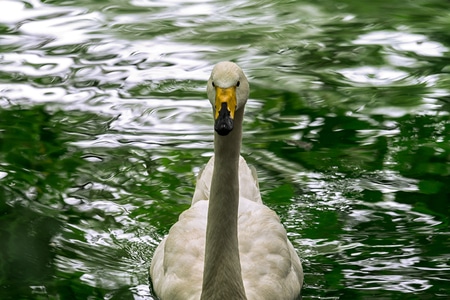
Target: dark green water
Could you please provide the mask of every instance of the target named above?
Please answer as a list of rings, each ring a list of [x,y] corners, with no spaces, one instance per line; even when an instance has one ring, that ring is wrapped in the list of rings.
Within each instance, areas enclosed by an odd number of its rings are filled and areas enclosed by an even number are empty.
[[[441,0],[389,1],[216,1],[155,1],[145,0],[123,1],[19,1],[1,0],[0,13],[0,299],[155,299],[148,286],[148,267],[154,249],[181,212],[189,206],[197,173],[212,153],[212,113],[205,95],[205,82],[214,63],[230,59],[240,64],[250,78],[252,91],[245,119],[243,154],[258,171],[264,201],[280,215],[303,262],[305,272],[304,299],[450,299],[450,2]]]

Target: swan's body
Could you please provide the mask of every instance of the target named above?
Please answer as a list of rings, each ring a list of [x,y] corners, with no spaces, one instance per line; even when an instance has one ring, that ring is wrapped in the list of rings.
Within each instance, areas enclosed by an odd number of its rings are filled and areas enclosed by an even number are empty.
[[[223,62],[215,66],[208,82],[208,97],[213,105],[215,124],[214,155],[199,175],[191,207],[180,215],[179,221],[172,226],[167,237],[163,240],[154,253],[150,270],[154,291],[162,300],[215,299],[225,299],[236,300],[241,299],[270,300],[295,299],[299,296],[303,280],[303,273],[301,263],[276,214],[262,203],[256,175],[248,166],[240,154],[243,114],[248,95],[248,82],[241,69],[233,63]]]

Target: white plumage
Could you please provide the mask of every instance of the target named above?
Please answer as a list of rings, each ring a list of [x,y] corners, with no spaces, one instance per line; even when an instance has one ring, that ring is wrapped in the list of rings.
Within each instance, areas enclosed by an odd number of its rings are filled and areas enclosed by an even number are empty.
[[[212,104],[215,123],[214,155],[199,175],[191,207],[180,215],[178,222],[173,225],[168,234],[155,251],[150,268],[154,291],[161,300],[215,299],[232,300],[241,299],[270,300],[295,299],[299,296],[303,281],[303,273],[300,261],[277,215],[262,203],[256,175],[240,155],[243,113],[249,90],[248,82],[243,72],[236,64],[229,62],[221,62],[214,67],[207,86],[208,97]]]

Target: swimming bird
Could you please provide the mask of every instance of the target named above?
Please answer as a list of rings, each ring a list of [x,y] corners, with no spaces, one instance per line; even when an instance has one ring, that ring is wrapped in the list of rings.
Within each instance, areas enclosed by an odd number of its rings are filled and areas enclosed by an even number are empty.
[[[242,299],[269,300],[298,299],[303,281],[303,272],[301,262],[276,213],[262,203],[256,171],[250,168],[240,154],[244,108],[249,95],[249,83],[244,73],[237,64],[230,62],[219,62],[213,69],[207,84],[207,96],[212,105],[214,121],[214,154],[198,176],[192,203],[189,209],[183,212],[154,252],[150,268],[150,274],[154,291],[160,299],[165,300],[217,300],[238,300]]]

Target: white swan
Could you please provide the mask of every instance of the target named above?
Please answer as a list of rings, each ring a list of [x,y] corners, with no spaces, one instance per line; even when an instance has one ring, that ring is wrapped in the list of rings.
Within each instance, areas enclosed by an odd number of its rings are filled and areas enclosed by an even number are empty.
[[[207,94],[212,105],[215,122],[214,155],[199,175],[191,207],[180,215],[179,220],[170,230],[168,235],[157,248],[152,259],[150,270],[154,290],[160,299],[176,300],[201,299],[212,300],[216,299],[225,300],[251,299],[262,300],[298,299],[303,281],[303,272],[301,263],[276,214],[262,203],[257,180],[256,173],[250,169],[240,154],[244,108],[249,92],[249,84],[242,70],[233,62],[221,62],[214,67],[207,85]]]

